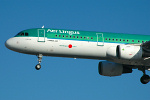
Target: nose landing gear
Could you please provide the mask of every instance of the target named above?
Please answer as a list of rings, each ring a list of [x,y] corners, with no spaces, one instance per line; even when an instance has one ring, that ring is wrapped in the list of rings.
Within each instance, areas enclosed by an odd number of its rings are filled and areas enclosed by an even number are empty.
[[[40,66],[42,65],[38,64],[35,66],[36,70],[38,70],[42,67]]]
[[[41,68],[41,64],[40,64],[42,60],[43,55],[41,54],[39,54],[38,57],[38,63],[35,67],[36,70],[39,70]]]

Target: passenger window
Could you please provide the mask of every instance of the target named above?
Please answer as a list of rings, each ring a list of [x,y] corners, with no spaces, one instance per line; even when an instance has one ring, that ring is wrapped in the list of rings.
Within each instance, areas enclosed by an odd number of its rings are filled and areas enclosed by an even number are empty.
[[[61,37],[61,35],[58,36]]]
[[[86,37],[83,38],[86,39]]]
[[[128,39],[127,42],[129,41]]]
[[[63,36],[64,38],[64,35]]]
[[[118,41],[118,39],[115,40]]]
[[[112,39],[113,41],[115,40],[113,39]]]
[[[28,33],[25,33],[25,36],[28,36]]]
[[[77,38],[79,38],[78,35]]]
[[[120,40],[121,42],[121,39]]]
[[[93,39],[93,37],[90,38]]]
[[[67,38],[68,38],[67,34],[66,37]]]
[[[134,42],[134,40],[131,41]]]
[[[71,39],[71,36],[70,37]]]
[[[89,37],[86,38],[89,39]]]
[[[104,39],[107,40],[107,38]]]
[[[57,37],[57,35],[54,36]]]
[[[138,42],[140,42],[139,39]]]
[[[110,37],[109,40],[111,40]]]
[[[75,36],[72,37],[75,38]]]
[[[80,38],[82,39],[82,35]]]
[[[125,41],[125,39],[122,40]]]

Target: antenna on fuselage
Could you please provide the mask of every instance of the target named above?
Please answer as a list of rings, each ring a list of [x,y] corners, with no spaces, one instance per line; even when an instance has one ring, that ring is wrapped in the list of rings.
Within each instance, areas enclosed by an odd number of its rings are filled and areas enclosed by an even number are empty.
[[[41,27],[44,28],[44,25]]]

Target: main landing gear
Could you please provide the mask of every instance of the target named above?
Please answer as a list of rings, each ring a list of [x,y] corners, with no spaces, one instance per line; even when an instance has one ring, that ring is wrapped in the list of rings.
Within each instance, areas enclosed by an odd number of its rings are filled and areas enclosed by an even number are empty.
[[[35,67],[35,69],[39,70],[41,68],[41,64],[40,64],[42,60],[43,55],[41,54],[39,54],[38,57],[38,63]]]
[[[141,83],[143,84],[147,84],[150,80],[150,76],[145,73],[145,68],[144,66],[142,70],[143,74],[143,75],[140,79]]]

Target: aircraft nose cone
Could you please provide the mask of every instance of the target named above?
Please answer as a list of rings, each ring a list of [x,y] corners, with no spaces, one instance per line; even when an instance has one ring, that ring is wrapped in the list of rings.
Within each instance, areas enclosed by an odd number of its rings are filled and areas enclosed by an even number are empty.
[[[13,49],[14,45],[14,42],[12,38],[8,39],[5,43],[5,46],[9,49]]]
[[[10,39],[9,39],[5,42],[5,46],[8,48],[11,46]]]

